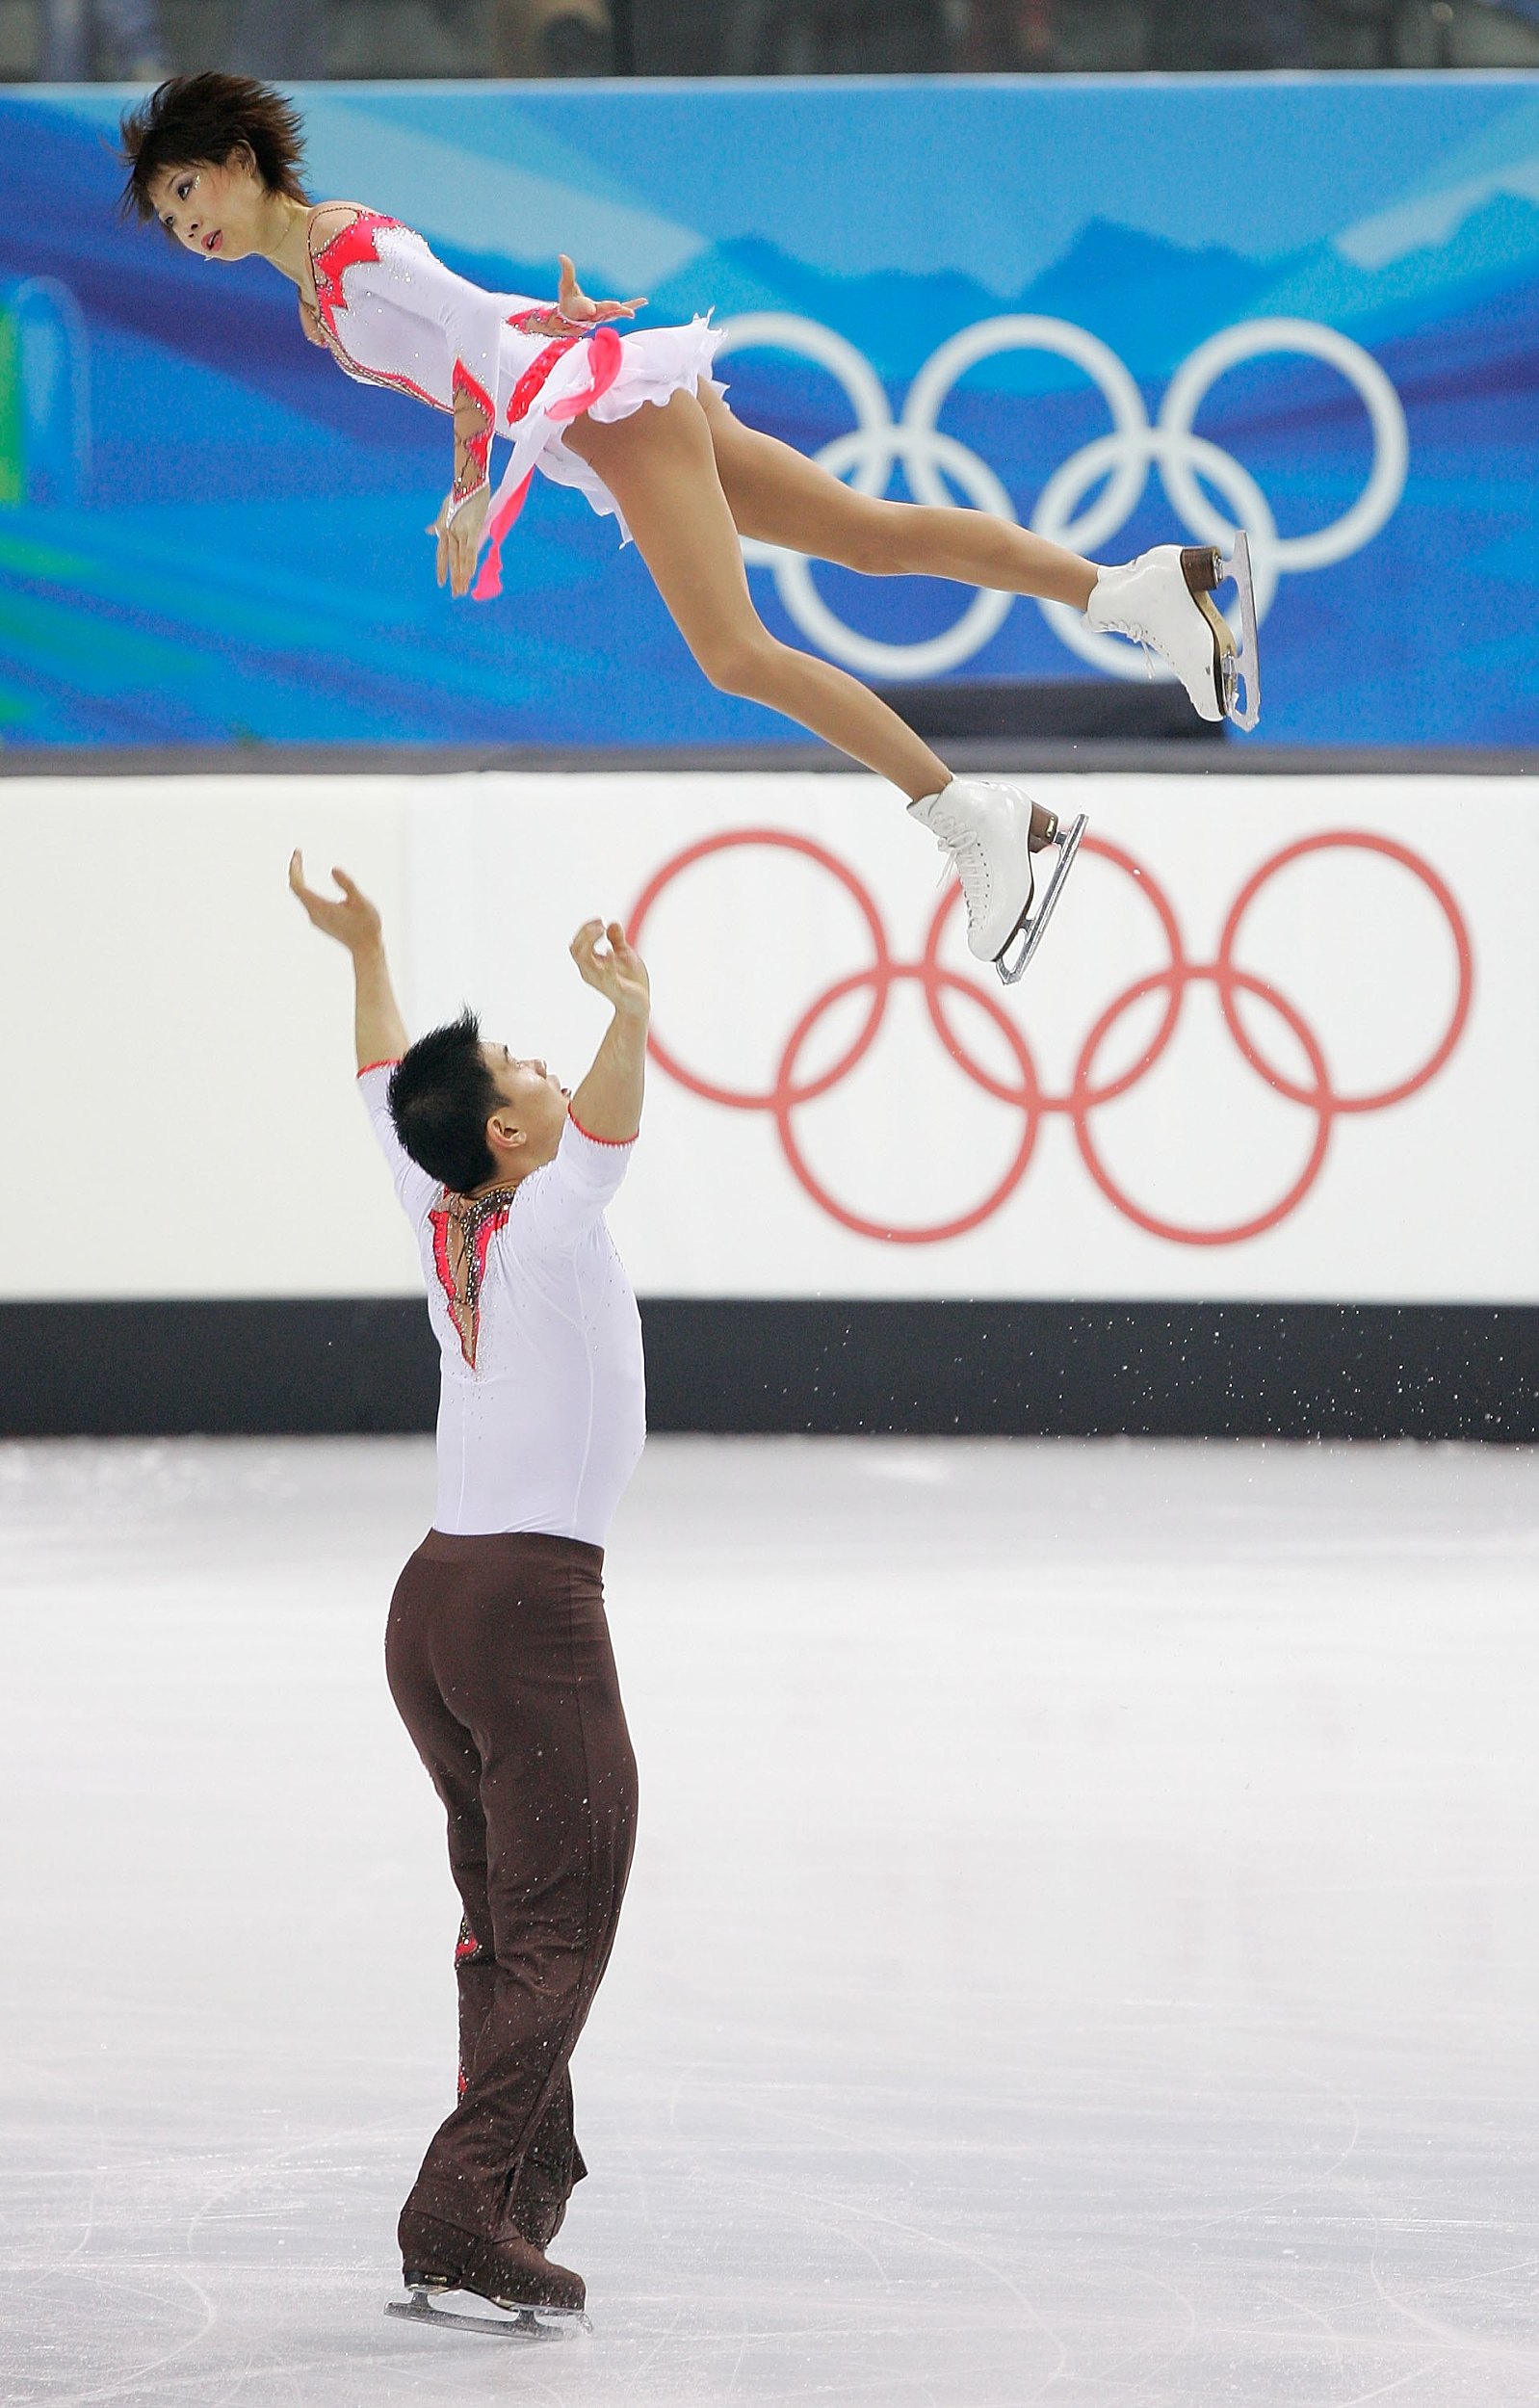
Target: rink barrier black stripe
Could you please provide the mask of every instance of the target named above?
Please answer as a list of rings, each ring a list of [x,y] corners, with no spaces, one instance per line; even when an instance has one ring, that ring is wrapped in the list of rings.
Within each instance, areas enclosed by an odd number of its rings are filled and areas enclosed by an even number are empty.
[[[1539,1306],[654,1299],[643,1300],[651,1428],[657,1432],[1127,1435],[1539,1440]],[[359,1434],[431,1430],[437,1403],[437,1356],[420,1298],[0,1303],[0,1435]]]

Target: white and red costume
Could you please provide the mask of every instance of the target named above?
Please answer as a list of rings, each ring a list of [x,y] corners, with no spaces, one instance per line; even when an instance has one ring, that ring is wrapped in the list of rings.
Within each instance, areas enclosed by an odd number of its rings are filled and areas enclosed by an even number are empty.
[[[487,293],[445,268],[419,235],[389,218],[359,208],[346,225],[311,249],[319,327],[335,360],[354,380],[392,387],[449,413],[467,401],[482,417],[484,432],[469,443],[469,472],[456,481],[451,517],[489,484],[491,439],[502,436],[512,448],[490,502],[474,597],[484,601],[500,591],[500,548],[522,505],[534,470],[583,492],[596,511],[625,520],[602,481],[562,442],[562,427],[581,413],[611,422],[681,390],[722,389],[709,374],[719,334],[706,320],[619,335],[608,325],[592,330],[564,320],[553,304],[515,295]]]
[[[404,1152],[388,1111],[389,1061],[358,1073],[361,1099],[418,1243],[441,1365],[434,1531],[448,1534],[543,1533],[603,1546],[613,1512],[642,1452],[646,1429],[640,1320],[633,1292],[604,1217],[628,1166],[634,1144],[593,1139],[568,1117],[553,1161],[475,1205],[450,1195]]]

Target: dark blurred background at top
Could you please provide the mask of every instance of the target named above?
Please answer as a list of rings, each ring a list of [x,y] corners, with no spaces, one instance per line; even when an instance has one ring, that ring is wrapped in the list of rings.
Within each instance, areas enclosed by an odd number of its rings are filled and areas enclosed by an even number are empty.
[[[1052,73],[1526,66],[1539,65],[1539,0],[0,0],[0,80],[143,80],[211,65],[280,79],[781,75],[1015,72]]]

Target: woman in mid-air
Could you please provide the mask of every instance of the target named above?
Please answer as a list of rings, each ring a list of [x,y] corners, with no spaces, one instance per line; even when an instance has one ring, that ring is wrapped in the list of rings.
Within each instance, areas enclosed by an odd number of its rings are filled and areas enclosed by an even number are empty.
[[[500,591],[500,551],[535,471],[577,488],[636,541],[673,621],[712,684],[782,712],[892,782],[953,861],[964,892],[971,953],[1017,978],[1043,931],[1084,822],[1067,827],[1008,785],[952,776],[943,761],[883,701],[840,668],[778,641],[762,625],[749,593],[739,538],[751,537],[873,575],[926,575],[1078,607],[1091,629],[1125,634],[1169,664],[1205,720],[1235,715],[1238,690],[1234,639],[1211,593],[1226,573],[1249,583],[1243,539],[1228,567],[1212,547],[1162,546],[1123,566],[1102,567],[987,511],[878,500],[853,491],[790,447],[739,423],[710,369],[718,335],[705,321],[617,335],[613,325],[644,304],[587,300],[564,256],[557,302],[484,292],[444,268],[415,232],[354,202],[309,202],[300,180],[302,128],[283,96],[249,79],[207,73],[170,80],[122,120],[126,207],[208,262],[262,256],[298,287],[301,327],[353,379],[404,392],[453,417],[454,481],[433,524],[439,584],[483,600]],[[1031,855],[1055,844],[1058,865],[1035,911]],[[495,491],[490,478],[493,437],[512,446]],[[1254,698],[1254,659],[1241,663]]]

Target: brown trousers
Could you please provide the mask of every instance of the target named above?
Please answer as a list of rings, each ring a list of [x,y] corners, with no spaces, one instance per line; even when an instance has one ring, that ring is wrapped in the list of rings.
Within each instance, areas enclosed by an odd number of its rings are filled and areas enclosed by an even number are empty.
[[[456,1958],[459,1992],[461,2100],[431,2141],[407,2206],[485,2238],[516,2234],[543,2249],[560,2225],[570,2191],[585,2170],[574,2137],[568,2062],[610,1956],[632,1855],[638,1783],[603,1605],[601,1548],[537,1533],[455,1536],[431,1531],[403,1570],[392,1600],[386,1637],[386,1673],[397,1707],[447,1811],[450,1862],[466,1918]]]

